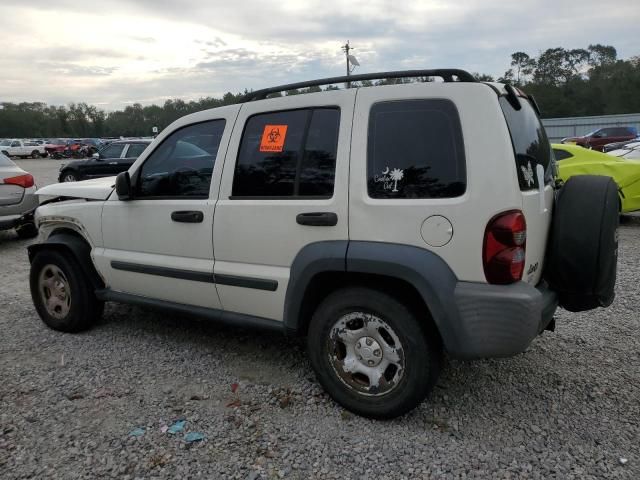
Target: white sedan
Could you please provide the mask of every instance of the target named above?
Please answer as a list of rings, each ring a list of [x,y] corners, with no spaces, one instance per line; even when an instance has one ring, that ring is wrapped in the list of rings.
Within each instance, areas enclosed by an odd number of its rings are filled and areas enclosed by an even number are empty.
[[[623,147],[619,149],[614,150],[606,153],[611,155],[624,158],[630,160],[640,160],[640,141],[627,144]]]

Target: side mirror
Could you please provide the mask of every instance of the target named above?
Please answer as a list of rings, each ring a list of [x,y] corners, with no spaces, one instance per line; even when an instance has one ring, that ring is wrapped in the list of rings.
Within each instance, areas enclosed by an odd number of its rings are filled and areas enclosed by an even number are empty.
[[[92,158],[96,159],[100,159],[100,154],[98,153],[93,153],[92,156]]]
[[[132,200],[132,192],[131,179],[128,171],[126,171],[118,174],[116,178],[116,192],[120,201]]]

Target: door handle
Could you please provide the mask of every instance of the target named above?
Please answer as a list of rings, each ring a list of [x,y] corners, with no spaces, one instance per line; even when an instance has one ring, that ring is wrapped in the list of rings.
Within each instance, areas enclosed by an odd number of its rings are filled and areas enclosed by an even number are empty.
[[[302,213],[297,215],[296,219],[297,223],[301,225],[314,226],[335,226],[338,221],[338,217],[336,213],[332,212],[313,212],[309,213]]]
[[[199,223],[203,222],[204,216],[202,211],[175,211],[171,213],[171,219],[176,222],[191,223]]]

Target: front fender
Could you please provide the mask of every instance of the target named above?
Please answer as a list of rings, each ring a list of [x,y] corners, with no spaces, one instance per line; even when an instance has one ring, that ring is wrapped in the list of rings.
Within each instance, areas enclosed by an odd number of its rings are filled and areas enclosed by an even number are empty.
[[[100,289],[105,287],[105,283],[95,268],[91,256],[91,247],[89,243],[78,234],[66,230],[61,232],[55,232],[42,243],[33,244],[27,247],[29,261],[32,262],[38,252],[49,249],[55,249],[66,253],[75,259],[91,283],[94,289]]]

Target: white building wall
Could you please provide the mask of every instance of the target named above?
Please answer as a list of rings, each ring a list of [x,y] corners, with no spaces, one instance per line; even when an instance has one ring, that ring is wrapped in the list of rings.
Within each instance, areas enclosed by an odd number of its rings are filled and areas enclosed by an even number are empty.
[[[563,118],[552,118],[542,119],[542,122],[545,127],[549,140],[553,143],[559,142],[562,138],[583,135],[600,128],[616,126],[628,126],[635,127],[640,133],[640,113],[629,114],[598,116],[573,117]]]

